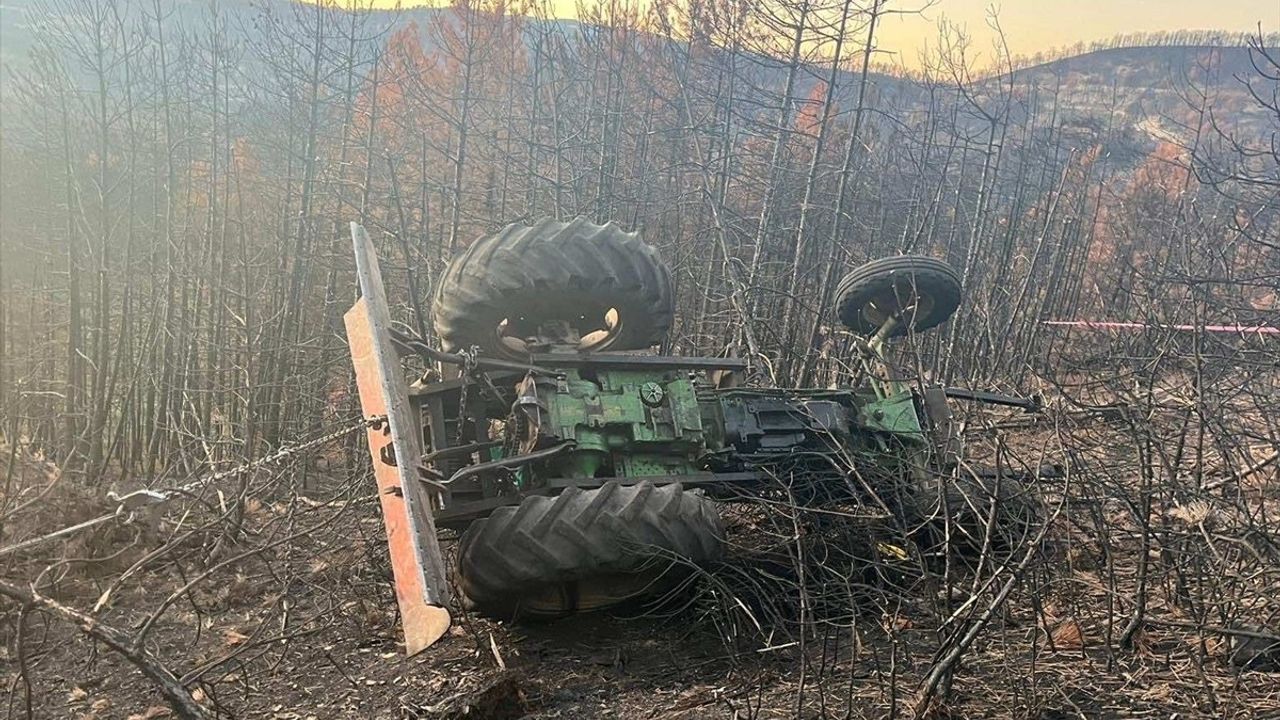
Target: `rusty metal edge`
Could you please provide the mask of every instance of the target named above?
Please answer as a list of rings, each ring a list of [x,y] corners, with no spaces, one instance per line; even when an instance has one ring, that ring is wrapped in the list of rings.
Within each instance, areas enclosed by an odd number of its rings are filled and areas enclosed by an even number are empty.
[[[354,221],[351,226],[361,297],[344,316],[364,417],[386,415],[387,427],[368,431],[368,441],[381,501],[397,597],[405,634],[406,654],[411,656],[435,643],[448,630],[451,620],[447,607],[451,599],[447,571],[433,521],[430,497],[415,475],[422,448],[417,421],[413,416],[408,391],[390,335],[391,317],[375,251],[365,229]],[[386,445],[392,445],[395,466],[383,460]]]

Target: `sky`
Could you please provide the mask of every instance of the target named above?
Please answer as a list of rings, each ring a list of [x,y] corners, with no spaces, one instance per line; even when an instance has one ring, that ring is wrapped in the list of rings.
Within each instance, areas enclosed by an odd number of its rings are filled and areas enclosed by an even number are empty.
[[[1110,37],[1120,33],[1204,29],[1252,32],[1261,23],[1264,32],[1280,32],[1280,0],[998,0],[994,3],[1011,50],[1016,55],[1031,55],[1037,52]],[[967,28],[976,51],[989,51],[994,35],[987,25],[987,10],[994,5],[992,0],[933,0],[933,4],[918,15],[901,15],[885,18],[877,44],[887,53],[881,61],[917,66],[916,59],[925,44],[936,42],[937,24],[943,18]],[[549,0],[560,16],[573,18],[576,0]],[[931,0],[890,0],[889,8],[908,9],[920,8]],[[435,4],[419,0],[401,0],[403,5]],[[375,4],[393,7],[397,0],[374,0]]]
[[[1016,55],[1031,55],[1040,51],[1108,38],[1121,33],[1205,29],[1252,32],[1261,23],[1264,32],[1280,31],[1280,0],[1003,0],[994,4],[1011,51]],[[897,17],[886,22],[880,44],[887,50],[898,51],[909,66],[925,42],[935,42],[937,22],[943,18],[967,27],[978,50],[990,48],[995,34],[987,27],[987,10],[993,6],[992,0],[939,0],[920,17]],[[905,0],[896,0],[905,8]]]

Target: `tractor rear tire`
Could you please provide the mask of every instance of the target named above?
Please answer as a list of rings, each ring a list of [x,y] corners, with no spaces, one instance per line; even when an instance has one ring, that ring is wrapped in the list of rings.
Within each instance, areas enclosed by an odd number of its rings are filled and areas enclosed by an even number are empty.
[[[577,612],[602,609],[673,588],[689,575],[690,565],[706,566],[722,554],[723,530],[715,503],[698,493],[683,490],[679,484],[656,486],[646,481],[631,486],[612,482],[593,490],[569,488],[556,497],[530,496],[518,505],[499,508],[488,517],[473,523],[461,538],[458,557],[458,583],[471,606],[483,613],[498,618],[553,618]]]
[[[946,262],[931,257],[904,255],[871,261],[853,270],[841,280],[836,291],[836,310],[843,323],[854,332],[872,334],[878,331],[884,321],[905,303],[918,298],[914,310],[903,310],[907,315],[888,336],[897,336],[934,327],[946,321],[958,308],[962,299],[961,279],[956,270]]]
[[[498,233],[475,241],[451,261],[439,286],[433,307],[435,328],[448,352],[477,346],[489,355],[523,359],[529,352],[522,341],[546,321],[564,321],[577,328],[583,336],[601,336],[578,346],[580,350],[640,350],[664,340],[673,322],[674,300],[671,275],[654,248],[646,244],[636,232],[626,232],[614,224],[596,225],[581,217],[566,223],[546,218],[531,226],[511,224]],[[613,326],[608,328],[604,321],[612,312]]]

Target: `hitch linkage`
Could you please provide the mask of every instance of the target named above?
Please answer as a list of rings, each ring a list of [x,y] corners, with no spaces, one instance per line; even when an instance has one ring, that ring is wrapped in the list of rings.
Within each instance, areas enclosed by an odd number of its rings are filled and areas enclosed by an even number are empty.
[[[1019,408],[1030,414],[1043,410],[1043,398],[1039,395],[1034,395],[1025,398],[993,392],[951,387],[947,387],[944,392],[947,397],[956,399]]]

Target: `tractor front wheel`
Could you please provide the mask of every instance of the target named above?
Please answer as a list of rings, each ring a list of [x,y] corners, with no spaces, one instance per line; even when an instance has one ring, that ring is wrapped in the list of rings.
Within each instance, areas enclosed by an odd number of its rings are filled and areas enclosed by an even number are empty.
[[[903,335],[911,331],[921,331],[944,323],[958,308],[962,299],[961,279],[956,270],[945,262],[931,257],[905,255],[879,259],[856,268],[842,279],[836,290],[836,311],[844,324],[856,332],[871,335],[892,317],[900,321],[888,335]]]
[[[534,617],[549,618],[614,606],[630,600],[670,590],[687,577],[691,565],[706,565],[721,556],[724,534],[715,503],[698,493],[684,490],[679,484],[656,486],[646,481],[631,486],[612,482],[593,490],[569,488],[556,497],[530,496],[517,506],[498,508],[488,517],[472,524],[461,538],[458,561],[459,586],[473,607],[488,615],[501,618]]]

